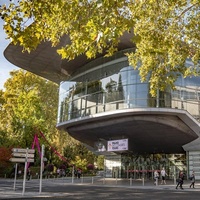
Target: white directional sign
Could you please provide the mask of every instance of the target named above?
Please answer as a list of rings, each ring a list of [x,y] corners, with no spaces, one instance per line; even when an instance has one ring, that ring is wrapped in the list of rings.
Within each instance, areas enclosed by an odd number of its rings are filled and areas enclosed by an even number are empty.
[[[9,160],[12,162],[21,163],[25,163],[26,159],[27,158],[10,158]],[[28,157],[27,162],[34,162],[34,159],[29,159]]]
[[[35,153],[35,149],[24,149],[18,148],[14,148],[13,147],[12,152],[17,153],[26,153],[26,152],[30,154],[31,154]]]
[[[26,157],[26,153],[12,153],[12,156],[17,157],[24,157],[25,158]],[[27,158],[34,158],[34,154],[27,154]]]
[[[12,162],[21,163],[27,163],[34,162],[34,157],[35,149],[27,149],[17,148],[13,148],[12,151],[13,152],[12,155],[13,156],[15,157],[8,159]]]

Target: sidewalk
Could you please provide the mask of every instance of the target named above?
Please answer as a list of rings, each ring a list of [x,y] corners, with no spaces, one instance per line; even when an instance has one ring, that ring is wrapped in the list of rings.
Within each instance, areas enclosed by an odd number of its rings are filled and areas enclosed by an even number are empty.
[[[85,185],[93,187],[122,187],[129,188],[155,190],[162,190],[177,191],[174,184],[172,180],[168,180],[166,185],[161,185],[155,186],[151,180],[145,180],[143,183],[143,180],[118,179],[108,178],[105,179],[101,178],[98,183],[97,181],[93,183],[89,182],[86,182],[86,178],[84,181],[79,179],[73,181],[75,182],[73,184],[70,179],[44,179],[43,182],[43,186],[48,187],[48,185],[59,187],[59,185],[65,186],[70,185]],[[41,194],[39,194],[39,189],[38,192],[29,192],[30,190],[26,192],[22,196],[22,190],[21,192],[17,191],[14,191],[12,187],[11,188],[13,181],[14,180],[10,179],[5,181],[10,184],[10,187],[1,187],[0,190],[0,199],[18,199],[31,198],[36,197],[34,198],[45,197],[66,196],[70,193],[54,192],[55,191],[49,192],[41,192]],[[189,188],[190,182],[191,181],[184,181],[184,185],[183,186],[184,190],[183,191],[200,191],[200,182],[196,182],[195,187],[195,189],[191,188]],[[38,180],[33,179],[31,182],[34,186],[34,184],[38,186]],[[178,189],[178,191],[182,191],[181,189]],[[2,181],[1,184],[2,186]]]

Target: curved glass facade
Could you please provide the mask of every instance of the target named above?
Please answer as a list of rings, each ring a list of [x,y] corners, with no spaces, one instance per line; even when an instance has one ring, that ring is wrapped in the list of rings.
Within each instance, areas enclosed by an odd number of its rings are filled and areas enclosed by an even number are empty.
[[[184,78],[179,78],[176,83],[177,90],[173,91],[158,92],[157,98],[152,98],[149,94],[149,83],[141,83],[139,73],[130,66],[129,66],[126,56],[100,65],[91,67],[84,66],[84,72],[78,73],[69,80],[61,83],[60,85],[59,102],[58,123],[91,115],[98,113],[122,109],[137,108],[154,107],[169,108],[182,109],[186,110],[197,119],[199,119],[200,111],[200,77]]]

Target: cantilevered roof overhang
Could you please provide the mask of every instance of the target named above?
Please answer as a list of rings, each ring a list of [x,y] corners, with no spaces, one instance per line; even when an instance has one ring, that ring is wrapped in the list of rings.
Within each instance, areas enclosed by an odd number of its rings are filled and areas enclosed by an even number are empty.
[[[83,66],[90,62],[95,60],[98,58],[104,57],[105,53],[99,54],[95,58],[91,59],[87,59],[86,55],[81,55],[77,57],[73,60],[61,59],[61,56],[58,55],[57,50],[65,45],[70,43],[70,40],[68,36],[64,36],[60,41],[59,45],[55,47],[52,47],[50,42],[44,42],[39,45],[36,49],[30,53],[26,52],[21,52],[23,51],[22,47],[9,44],[7,48],[5,49],[4,54],[5,58],[10,62],[15,65],[21,68],[31,72],[42,77],[52,81],[58,84],[62,81],[66,81],[66,80]],[[118,51],[122,51],[127,49],[134,48],[135,50],[135,45],[130,41],[134,33],[124,33],[124,35],[120,38],[120,42],[118,46]],[[104,61],[113,59],[108,57],[103,59]]]
[[[183,145],[190,143],[199,137],[199,125],[197,121],[193,119],[191,115],[187,111],[175,109],[153,108],[143,108],[141,109],[130,109],[120,110],[98,114],[74,120],[71,120],[57,125],[58,129],[63,129],[67,131],[75,138],[85,143],[91,147],[95,148],[95,143],[99,141],[117,140],[118,139],[128,138],[129,142],[129,151],[136,153],[184,153]]]

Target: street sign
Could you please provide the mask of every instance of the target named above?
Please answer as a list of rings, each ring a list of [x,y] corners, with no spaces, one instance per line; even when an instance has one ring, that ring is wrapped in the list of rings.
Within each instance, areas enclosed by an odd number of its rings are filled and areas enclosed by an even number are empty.
[[[24,157],[25,158],[26,157],[26,153],[12,153],[12,156],[17,157]],[[34,154],[27,154],[27,158],[34,158]]]
[[[12,162],[21,163],[25,163],[26,159],[27,158],[10,158],[9,160]],[[34,162],[34,159],[29,159],[28,157],[27,162]]]
[[[14,148],[13,147],[12,152],[17,153],[26,153],[26,152],[30,154],[31,154],[35,153],[35,149],[24,149],[18,148]]]
[[[34,156],[35,150],[33,149],[27,149],[17,148],[13,148],[12,151],[13,152],[12,155],[13,156],[15,157],[8,159],[12,162],[21,163],[29,162],[27,163],[34,162]]]

